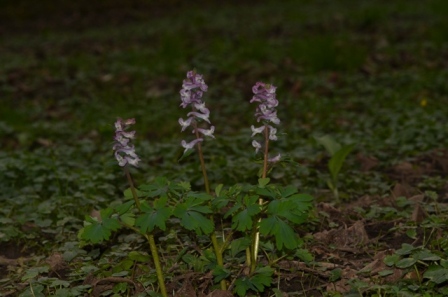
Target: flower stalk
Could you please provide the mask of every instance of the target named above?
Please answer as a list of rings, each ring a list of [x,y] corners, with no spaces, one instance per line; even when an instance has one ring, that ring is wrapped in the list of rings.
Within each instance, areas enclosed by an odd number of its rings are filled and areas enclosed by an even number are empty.
[[[276,87],[272,85],[258,82],[252,88],[254,95],[250,102],[250,103],[257,102],[258,104],[255,114],[257,118],[257,122],[261,122],[264,124],[257,128],[252,125],[251,127],[252,133],[252,138],[258,134],[262,134],[264,139],[263,162],[263,167],[261,175],[261,178],[267,178],[269,163],[274,163],[280,160],[281,155],[280,154],[273,158],[269,159],[269,144],[270,140],[274,141],[278,139],[276,135],[277,129],[272,125],[278,125],[280,121],[277,116],[276,107],[279,105],[275,95]],[[251,251],[248,263],[251,272],[254,272],[256,268],[259,245],[259,231],[257,227],[252,234],[252,251]],[[263,145],[254,139],[251,144],[255,149],[255,153],[258,153],[262,149]],[[264,202],[262,197],[260,197],[258,202],[261,208]],[[257,221],[260,222],[260,217]]]
[[[135,124],[135,119],[130,119],[123,121],[122,119],[118,119],[115,124],[116,131],[115,133],[113,150],[115,151],[115,157],[119,165],[124,169],[137,209],[141,212],[141,205],[131,176],[129,171],[128,164],[137,167],[140,159],[136,153],[133,145],[130,145],[131,141],[135,138],[135,131],[127,131],[130,125]],[[161,293],[163,297],[167,297],[166,287],[158,253],[153,234],[142,234],[148,241],[156,272]]]
[[[205,125],[211,125],[209,118],[210,112],[202,100],[203,93],[207,91],[208,87],[205,83],[202,76],[194,71],[189,71],[186,78],[183,82],[182,88],[180,92],[182,103],[179,105],[184,108],[190,106],[193,110],[187,114],[188,118],[185,120],[182,118],[178,119],[183,133],[190,125],[193,129],[192,133],[195,135],[195,139],[189,142],[182,140],[181,145],[185,148],[184,153],[196,146],[200,162],[206,193],[211,194],[209,182],[202,149],[202,143],[205,137],[215,138],[213,134],[215,129],[214,125],[207,128],[209,129],[199,127],[200,124]],[[216,236],[215,230],[214,229],[210,236],[217,261],[218,266],[223,267],[223,262],[222,249]],[[219,283],[222,290],[227,290],[227,285],[224,279]],[[212,222],[214,222],[213,215],[209,215]]]

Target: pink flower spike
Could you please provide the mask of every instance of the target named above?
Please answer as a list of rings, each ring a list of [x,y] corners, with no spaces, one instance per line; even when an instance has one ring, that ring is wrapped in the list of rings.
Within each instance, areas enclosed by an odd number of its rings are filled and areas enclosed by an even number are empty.
[[[204,140],[201,138],[197,138],[199,139],[194,139],[194,140],[188,143],[184,140],[181,141],[181,146],[185,148],[184,153],[185,154],[188,150],[193,148],[198,142],[202,142]]]

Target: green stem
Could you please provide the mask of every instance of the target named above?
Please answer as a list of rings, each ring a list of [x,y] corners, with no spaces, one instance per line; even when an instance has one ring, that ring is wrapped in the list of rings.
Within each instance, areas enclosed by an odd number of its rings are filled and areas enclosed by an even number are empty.
[[[157,247],[154,240],[154,236],[151,234],[147,234],[146,237],[149,243],[151,252],[153,259],[159,284],[160,290],[163,297],[167,297],[168,296],[166,290],[162,268],[161,269],[160,261],[157,250]]]
[[[140,202],[138,196],[132,179],[128,168],[126,165],[124,168],[127,179],[130,186],[131,191],[136,205],[139,210],[141,210]]]
[[[251,272],[255,271],[259,246],[259,232],[258,227],[254,228],[255,232],[253,235],[253,248],[251,258]],[[265,139],[264,154],[263,169],[262,174],[262,178],[266,178],[267,174],[268,164],[269,140],[269,127],[265,124],[264,135]],[[259,204],[261,208],[263,201],[263,200],[260,196],[259,200]],[[260,222],[260,219],[258,219],[258,222]]]
[[[210,194],[210,189],[208,177],[203,156],[202,147],[200,142],[198,142],[197,145],[198,153],[200,161],[202,173],[203,175],[205,187],[207,194]],[[196,137],[199,138],[199,133],[196,128]]]
[[[268,162],[269,142],[269,128],[266,124],[265,126],[264,133],[265,141],[264,160],[263,165],[262,178],[266,178],[267,174]]]
[[[201,142],[198,142],[197,147],[199,157],[203,176],[204,180],[205,188],[207,194],[211,194],[210,189],[208,177],[205,165],[205,163],[203,155]],[[217,260],[217,264],[222,267],[223,267],[223,257],[222,252],[220,247],[215,233],[215,229],[214,229],[210,236],[215,254]],[[227,290],[227,285],[225,280],[224,279],[220,281],[221,290]],[[195,130],[195,135],[198,140],[200,137],[199,133],[196,122],[193,126]],[[210,215],[210,219],[213,223],[214,221],[213,215]]]
[[[154,236],[151,234],[143,234],[148,241],[153,259],[155,267],[159,285],[161,293],[163,297],[168,297],[165,286],[163,272],[161,268],[160,261],[158,254],[156,245],[154,240]],[[135,203],[139,211],[141,211],[141,207],[139,199],[128,168],[125,166],[125,171],[131,190]]]

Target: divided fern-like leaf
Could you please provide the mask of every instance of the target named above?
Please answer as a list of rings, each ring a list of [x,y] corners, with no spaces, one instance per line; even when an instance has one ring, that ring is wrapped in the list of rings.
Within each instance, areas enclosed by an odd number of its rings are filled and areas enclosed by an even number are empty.
[[[269,267],[263,267],[257,269],[251,277],[246,276],[239,278],[235,281],[235,292],[240,296],[247,296],[247,291],[250,290],[257,292],[264,292],[265,287],[271,286],[273,269]]]
[[[197,234],[201,235],[203,233],[207,234],[211,233],[214,229],[213,222],[204,216],[203,214],[209,214],[213,212],[208,205],[208,202],[211,196],[207,194],[190,194],[184,202],[177,205],[172,213],[181,220],[180,224],[188,230],[194,230]]]
[[[143,213],[139,216],[137,218],[134,225],[138,226],[143,233],[152,232],[156,226],[162,230],[166,230],[166,221],[170,218],[171,214],[171,209],[166,206],[167,202],[167,198],[168,197],[164,196],[154,202],[154,206],[152,207],[146,202],[141,203],[141,209]]]
[[[254,216],[260,212],[260,208],[258,204],[253,204],[244,209],[236,215],[232,217],[232,229],[239,231],[251,230],[253,223],[253,216]]]
[[[260,233],[266,236],[274,235],[276,242],[276,246],[278,250],[282,250],[284,245],[288,249],[293,249],[298,247],[299,243],[297,236],[291,227],[286,223],[279,217],[274,215],[267,218],[261,220],[260,225]]]
[[[106,208],[108,209],[101,210],[100,213],[101,218],[100,220],[90,217],[86,217],[85,225],[83,229],[80,230],[79,237],[85,240],[94,244],[99,243],[110,238],[111,232],[117,230],[122,226],[116,218],[110,216],[114,213],[112,209]]]

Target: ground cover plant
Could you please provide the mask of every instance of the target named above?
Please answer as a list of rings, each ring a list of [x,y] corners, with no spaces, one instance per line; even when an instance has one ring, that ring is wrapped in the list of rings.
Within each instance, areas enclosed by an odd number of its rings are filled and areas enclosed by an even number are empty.
[[[338,1],[281,1],[224,3],[167,1],[162,4],[135,1],[125,4],[115,1],[91,3],[23,5],[20,1],[1,10],[0,43],[0,176],[0,295],[8,296],[163,296],[160,283],[164,281],[167,296],[446,296],[448,260],[447,225],[447,93],[447,3],[440,1]],[[302,193],[314,198],[305,221],[288,225],[296,236],[294,246],[262,228],[263,220],[282,213],[270,203]],[[277,133],[258,134],[252,88],[257,81],[276,87],[278,125],[270,123]],[[135,120],[133,145],[139,158],[138,167],[127,166],[136,192],[112,153],[118,118]],[[208,86],[204,99],[207,107],[182,108],[179,91],[186,74],[191,68],[202,75]],[[269,144],[270,158],[281,157],[274,167],[264,170],[264,158],[253,151],[270,136],[276,140]],[[84,236],[104,221],[126,223],[103,231],[103,238]],[[164,280],[157,274],[147,235],[153,235]],[[242,212],[255,213],[265,211],[264,215],[241,222]],[[201,147],[207,178],[202,170],[198,143]],[[203,126],[193,127],[187,120],[192,116]],[[153,213],[161,216],[155,221],[146,220]],[[194,149],[187,149],[193,140],[197,139]],[[194,213],[193,220],[183,218]]]

